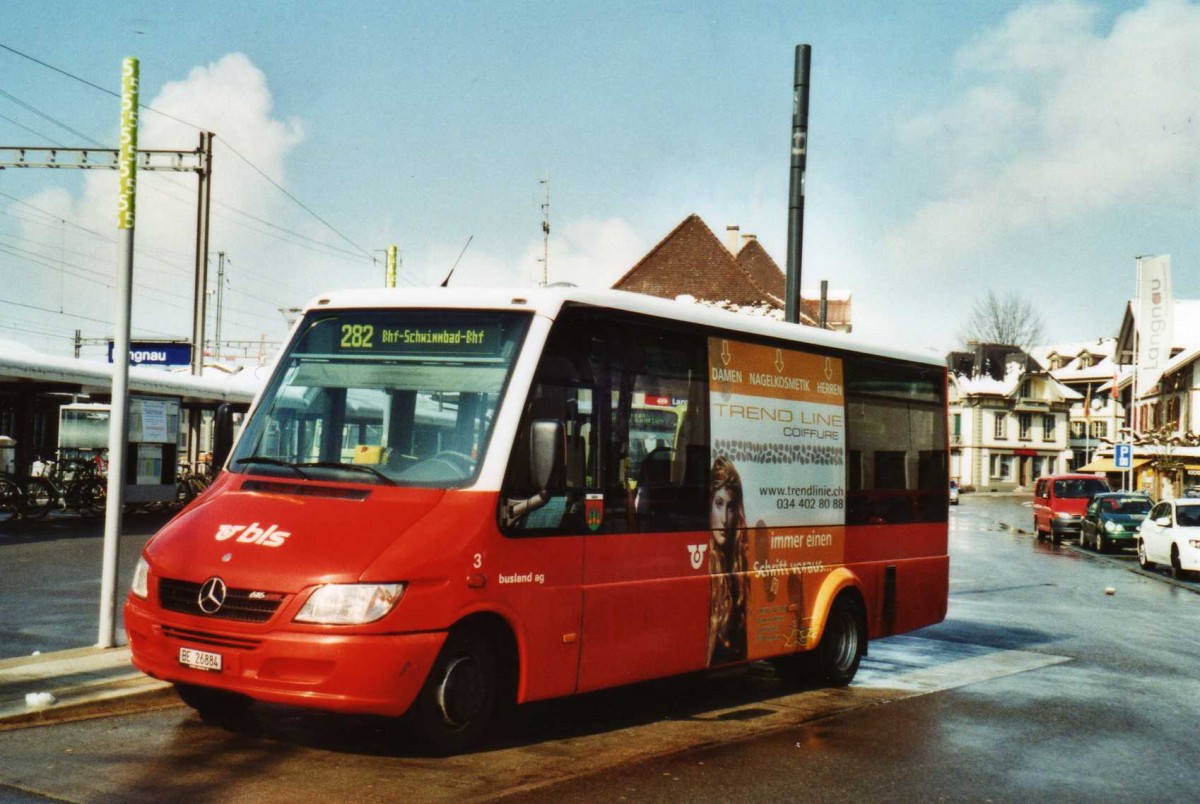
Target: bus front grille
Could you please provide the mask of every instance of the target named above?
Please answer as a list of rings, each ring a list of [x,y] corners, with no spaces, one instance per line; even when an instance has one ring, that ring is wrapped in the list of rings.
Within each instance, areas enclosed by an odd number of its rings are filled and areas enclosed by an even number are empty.
[[[214,611],[205,611],[201,606],[201,589],[204,584],[165,578],[159,581],[159,602],[162,608],[171,611],[198,616],[257,623],[266,622],[272,617],[284,599],[285,594],[243,589],[227,589],[223,603]]]

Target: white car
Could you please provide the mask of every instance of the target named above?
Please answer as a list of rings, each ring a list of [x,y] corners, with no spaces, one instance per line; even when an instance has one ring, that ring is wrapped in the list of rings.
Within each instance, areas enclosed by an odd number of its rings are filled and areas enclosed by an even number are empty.
[[[1137,543],[1138,563],[1143,568],[1150,568],[1159,563],[1170,566],[1175,579],[1189,578],[1200,571],[1200,498],[1181,498],[1162,502],[1155,505],[1140,526]]]

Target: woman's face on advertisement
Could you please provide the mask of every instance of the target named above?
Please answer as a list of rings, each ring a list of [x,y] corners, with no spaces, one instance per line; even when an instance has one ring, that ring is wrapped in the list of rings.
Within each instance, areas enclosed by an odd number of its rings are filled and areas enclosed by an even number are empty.
[[[735,501],[734,496],[727,487],[720,487],[713,493],[710,514],[710,527],[717,535],[718,541],[723,541],[725,529],[733,522]]]

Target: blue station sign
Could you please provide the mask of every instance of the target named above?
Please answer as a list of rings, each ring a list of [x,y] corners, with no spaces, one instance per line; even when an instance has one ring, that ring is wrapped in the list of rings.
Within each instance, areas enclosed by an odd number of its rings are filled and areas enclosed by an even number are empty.
[[[178,342],[135,342],[131,342],[129,365],[184,366],[191,365],[191,344]],[[113,363],[114,341],[108,341],[108,362]]]

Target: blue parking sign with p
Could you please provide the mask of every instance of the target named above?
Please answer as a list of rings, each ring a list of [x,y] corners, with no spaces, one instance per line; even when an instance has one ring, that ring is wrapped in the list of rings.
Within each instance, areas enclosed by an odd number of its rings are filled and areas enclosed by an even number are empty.
[[[1132,445],[1128,444],[1116,444],[1114,447],[1114,464],[1117,469],[1132,469]]]

